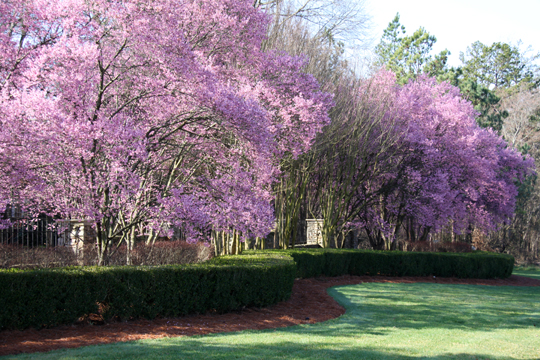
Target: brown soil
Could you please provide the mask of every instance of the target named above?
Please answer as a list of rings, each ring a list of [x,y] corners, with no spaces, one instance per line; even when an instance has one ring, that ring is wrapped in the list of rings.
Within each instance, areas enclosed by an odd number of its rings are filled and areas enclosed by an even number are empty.
[[[468,279],[424,277],[408,277],[394,278],[375,276],[356,276],[326,277],[296,280],[293,289],[291,299],[266,308],[247,308],[234,313],[197,315],[178,318],[127,321],[98,325],[87,323],[40,330],[30,329],[23,331],[0,331],[0,356],[20,353],[43,352],[63,348],[72,348],[90,345],[138,340],[152,338],[186,336],[251,329],[266,329],[290,326],[300,324],[322,322],[342,315],[346,311],[326,293],[326,289],[333,286],[355,284],[366,282],[405,283],[424,282],[450,284],[474,284],[479,285],[540,286],[540,280],[513,275],[507,279],[484,280]]]

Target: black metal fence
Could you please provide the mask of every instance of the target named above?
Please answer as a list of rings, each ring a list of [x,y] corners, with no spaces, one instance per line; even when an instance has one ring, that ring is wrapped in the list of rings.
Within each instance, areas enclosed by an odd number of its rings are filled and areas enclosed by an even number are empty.
[[[59,225],[55,220],[47,216],[41,216],[36,219],[24,218],[25,217],[14,218],[10,219],[11,223],[10,227],[4,229],[0,229],[0,244],[5,245],[18,245],[31,248],[34,247],[46,247],[63,245],[65,236],[59,235]]]

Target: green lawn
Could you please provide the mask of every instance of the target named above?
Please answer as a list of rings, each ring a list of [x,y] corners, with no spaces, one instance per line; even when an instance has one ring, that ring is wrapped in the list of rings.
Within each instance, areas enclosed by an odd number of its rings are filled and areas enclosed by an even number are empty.
[[[340,318],[319,324],[298,326],[276,330],[258,331],[249,331],[184,338],[172,338],[105,345],[3,358],[30,359],[273,359],[421,359],[540,359],[540,287],[501,287],[430,284],[392,284],[370,283],[358,285],[338,287],[329,290],[330,294],[347,308],[347,313]]]
[[[519,267],[515,268],[512,274],[517,275],[529,277],[533,278],[538,279],[540,280],[540,267],[531,266],[527,266],[525,267]]]

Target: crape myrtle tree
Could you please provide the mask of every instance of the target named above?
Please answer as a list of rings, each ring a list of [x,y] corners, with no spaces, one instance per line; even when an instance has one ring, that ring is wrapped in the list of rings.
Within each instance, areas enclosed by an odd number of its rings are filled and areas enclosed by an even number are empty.
[[[486,100],[497,100],[479,102],[479,110],[488,116],[482,117],[482,124],[495,128],[514,147],[538,160],[538,129],[537,122],[540,106],[538,98],[539,72],[538,59],[540,55],[529,48],[524,49],[520,43],[516,45],[501,43],[494,43],[490,45],[475,42],[468,47],[465,53],[460,53],[460,58],[463,63],[461,77],[470,83],[476,83],[479,91]],[[533,176],[520,183],[518,199],[514,219],[488,237],[480,240],[496,251],[509,252],[522,260],[532,261],[538,257],[538,208],[538,185]]]
[[[493,131],[480,128],[475,120],[476,112],[470,102],[464,100],[458,89],[445,82],[439,83],[434,79],[423,76],[403,86],[397,91],[394,110],[406,124],[401,138],[387,168],[392,170],[375,185],[381,189],[378,203],[372,207],[366,208],[362,218],[364,228],[372,246],[381,249],[391,249],[400,230],[404,231],[410,241],[426,240],[428,235],[450,224],[456,234],[466,233],[473,227],[487,232],[512,218],[515,206],[518,187],[517,182],[532,172],[534,164],[531,158],[522,156]]]
[[[324,248],[332,245],[343,247],[345,235],[354,225],[358,226],[358,220],[363,213],[377,204],[382,188],[373,185],[387,176],[390,170],[388,166],[396,157],[396,151],[404,123],[394,110],[395,104],[395,92],[398,88],[392,73],[382,72],[368,80],[342,80],[337,89],[336,105],[331,112],[332,122],[316,139],[312,152],[317,160],[308,193],[311,213],[319,214],[323,221],[321,232]]]
[[[323,90],[333,94],[337,102],[342,102],[343,94],[351,91],[346,87],[354,83],[342,77],[351,75],[344,54],[344,45],[342,41],[347,40],[348,46],[363,44],[368,18],[363,10],[364,1],[349,2],[340,0],[335,1],[303,0],[271,0],[267,1],[258,1],[254,4],[274,16],[268,31],[268,37],[263,43],[263,49],[274,49],[307,58],[304,71],[312,75],[317,79]],[[308,157],[295,158],[292,154],[282,159],[281,164],[282,172],[278,182],[274,185],[276,221],[274,244],[283,248],[295,244],[297,238],[305,235],[304,219],[311,216],[305,194],[309,171],[315,163],[312,152]],[[258,248],[265,242],[257,241]],[[338,113],[333,111],[332,118]]]
[[[415,41],[415,36],[410,37],[404,36],[404,30],[397,15],[386,30],[377,49],[377,65],[387,67],[395,72],[399,83],[404,84],[425,74],[436,77],[439,82],[446,81],[460,89],[463,97],[471,102],[478,113],[475,120],[480,127],[492,129],[504,136],[506,140],[525,154],[526,150],[517,138],[521,134],[528,134],[524,137],[531,137],[533,133],[523,132],[524,124],[535,118],[535,108],[530,108],[532,104],[522,105],[524,99],[531,96],[519,95],[524,89],[528,93],[532,93],[537,85],[538,69],[534,62],[538,55],[527,56],[529,50],[522,52],[519,47],[501,43],[495,43],[490,46],[477,42],[468,47],[466,53],[459,56],[464,65],[457,68],[448,69],[442,61],[433,61],[430,54],[434,39],[429,36],[420,37]],[[419,239],[424,241],[429,233],[428,228],[415,225],[412,218],[405,219],[404,231],[409,240]],[[521,212],[523,197],[528,191],[527,186],[531,185],[532,178],[527,178],[519,184],[518,207],[517,211]],[[498,238],[506,238],[512,231],[506,225],[501,227],[503,235]],[[453,221],[439,234],[451,232],[454,240]],[[412,68],[410,64],[430,64],[423,67]],[[529,114],[525,116],[523,111],[528,105]],[[475,227],[470,224],[468,232]],[[497,246],[498,249],[504,250],[504,246]],[[512,219],[513,224],[519,216]],[[422,31],[417,31],[418,35],[422,35]],[[437,56],[443,61],[445,57]],[[521,117],[517,122],[515,117]],[[396,224],[403,224],[401,220]],[[495,234],[501,234],[500,230]]]
[[[151,242],[159,235],[171,235],[173,226],[189,241],[207,238],[210,231],[263,237],[271,228],[274,218],[271,202],[271,184],[279,173],[279,161],[286,154],[296,157],[307,149],[312,138],[329,120],[327,113],[332,103],[331,96],[320,91],[316,80],[302,71],[306,60],[282,53],[260,51],[270,19],[249,1],[237,0],[133,1],[77,0],[50,2],[30,1],[4,1],[0,6],[0,47],[4,55],[0,61],[0,169],[0,207],[18,201],[28,213],[46,212],[67,219],[85,218],[95,226],[100,266],[104,264],[115,247],[126,244],[129,264],[130,251],[139,238]]]
[[[458,87],[467,99],[471,101],[478,112],[477,121],[480,126],[492,128],[497,131],[501,130],[504,118],[508,116],[508,112],[500,108],[501,95],[494,92],[495,88],[534,80],[534,73],[536,69],[533,62],[538,56],[527,57],[525,53],[520,52],[519,48],[502,43],[496,43],[491,46],[476,42],[467,48],[466,54],[461,53],[460,58],[463,65],[456,68],[448,68],[447,63],[450,52],[445,50],[436,55],[431,54],[437,38],[421,27],[411,35],[406,35],[406,29],[400,22],[398,13],[385,30],[380,42],[375,49],[375,70],[384,67],[392,71],[396,74],[399,83],[403,84],[424,74],[435,77],[440,81],[447,81]]]
[[[411,241],[425,240],[431,234],[450,224],[455,233],[465,233],[473,227],[487,231],[512,218],[518,188],[516,181],[531,173],[534,166],[532,160],[509,147],[505,141],[491,130],[482,129],[475,121],[477,113],[470,102],[464,99],[459,89],[445,82],[439,83],[433,78],[422,76],[401,86],[392,72],[380,71],[370,79],[361,81],[357,86],[346,85],[347,90],[335,96],[336,105],[331,112],[332,122],[317,137],[311,150],[299,158],[298,170],[290,176],[302,176],[307,204],[314,217],[323,217],[322,235],[324,247],[334,243],[340,247],[344,232],[351,229],[363,229],[373,249],[394,249],[399,234],[406,233]]]
[[[319,34],[313,35],[303,20],[292,17],[286,21],[282,22],[280,26],[273,26],[270,30],[269,36],[265,43],[265,47],[284,50],[291,54],[306,57],[306,65],[303,70],[314,76],[318,81],[322,89],[339,97],[336,92],[336,85],[348,71],[345,62],[342,57],[343,53],[343,46],[335,42],[331,37]],[[305,159],[307,161],[299,161],[291,154],[282,159],[281,164],[282,173],[274,187],[276,220],[275,241],[281,248],[287,248],[290,242],[294,246],[298,235],[302,236],[304,219],[309,216],[305,204],[305,187],[308,179],[306,175],[313,164],[310,157]]]
[[[397,139],[399,121],[391,110],[393,105],[394,77],[390,75],[377,77],[367,81],[360,81],[351,77],[341,76],[334,90],[336,106],[330,111],[331,121],[316,138],[310,151],[289,162],[284,170],[276,197],[276,204],[278,216],[282,223],[278,225],[281,247],[295,244],[300,212],[311,218],[322,218],[322,246],[328,247],[333,244],[343,247],[343,237],[335,236],[349,230],[351,222],[357,219],[362,210],[372,205],[378,189],[368,186],[388,170],[383,167],[393,155],[393,148]]]

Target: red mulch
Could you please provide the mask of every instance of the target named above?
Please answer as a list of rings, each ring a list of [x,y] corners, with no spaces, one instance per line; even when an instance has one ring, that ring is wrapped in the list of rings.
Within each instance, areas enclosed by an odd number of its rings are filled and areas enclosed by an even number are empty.
[[[540,280],[513,275],[509,278],[489,280],[423,277],[408,277],[394,278],[375,276],[356,276],[326,277],[296,280],[293,289],[291,299],[266,308],[248,308],[234,313],[197,315],[175,318],[106,323],[102,325],[80,324],[39,330],[31,329],[20,331],[0,331],[0,356],[21,353],[44,352],[62,348],[72,348],[91,345],[153,338],[195,335],[251,329],[266,329],[290,326],[300,324],[322,322],[342,315],[346,311],[325,292],[327,288],[340,285],[358,284],[364,282],[406,283],[423,282],[450,284],[460,284],[526,286],[540,286]]]

